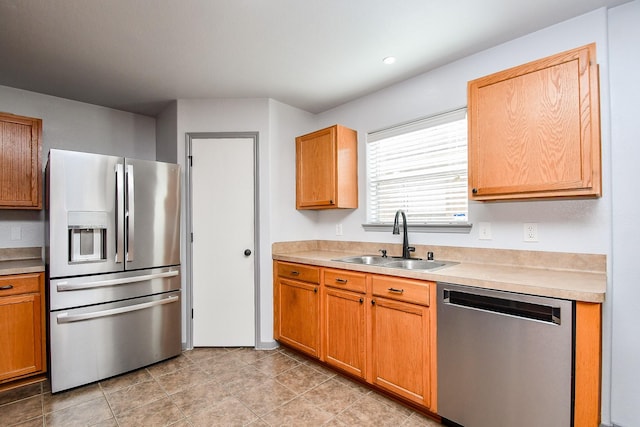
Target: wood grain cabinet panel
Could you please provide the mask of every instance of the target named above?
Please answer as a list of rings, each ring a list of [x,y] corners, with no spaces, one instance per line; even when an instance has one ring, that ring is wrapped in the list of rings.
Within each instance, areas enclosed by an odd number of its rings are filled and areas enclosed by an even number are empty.
[[[307,282],[278,276],[278,271],[289,271],[296,264],[282,263],[286,266],[276,264],[274,270],[276,274],[274,285],[274,338],[315,358],[320,358],[320,300],[319,283]],[[298,266],[292,271],[305,271],[307,276],[319,277],[319,269],[307,266]]]
[[[321,209],[358,208],[357,157],[357,132],[344,126],[334,125],[296,138],[296,209]]]
[[[468,82],[469,162],[469,198],[478,200],[534,199],[560,197],[599,197],[601,193],[601,157],[598,67],[596,63],[595,43],[568,51]]]
[[[0,112],[0,208],[9,209],[42,209],[41,189],[42,185],[41,154],[42,119],[19,116]]]
[[[430,368],[429,335],[429,311],[428,307],[396,301],[384,298],[373,298],[371,308],[371,373],[372,383],[380,387],[426,407],[430,407],[430,386],[429,382]]]
[[[32,375],[45,373],[45,340],[43,290],[43,274],[35,274],[13,275],[0,277],[0,343],[0,390],[6,388],[8,384]]]
[[[366,321],[365,294],[326,287],[324,293],[323,311],[324,319],[324,327],[323,332],[324,346],[323,358],[325,362],[344,371],[361,378],[365,378],[366,356]]]

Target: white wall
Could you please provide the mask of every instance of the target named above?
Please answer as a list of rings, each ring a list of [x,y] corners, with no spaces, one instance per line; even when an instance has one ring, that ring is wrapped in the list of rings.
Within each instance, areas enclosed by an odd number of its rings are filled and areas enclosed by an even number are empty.
[[[616,426],[640,426],[640,334],[637,329],[640,324],[640,274],[638,270],[640,231],[637,220],[640,216],[640,203],[635,195],[637,185],[635,178],[640,157],[640,128],[637,123],[640,94],[640,82],[637,71],[640,67],[640,0],[610,10],[609,22],[612,149],[612,163],[615,167],[612,172],[613,194],[612,226],[613,250],[612,291],[608,297],[613,306],[612,337],[611,420]]]
[[[125,156],[143,159],[155,159],[155,118],[129,113],[98,106],[22,90],[0,85],[0,111],[43,119],[42,164],[43,170],[46,163],[49,148],[55,148]],[[0,210],[0,248],[29,247],[44,247],[44,211]],[[15,226],[22,228],[22,240],[11,240],[10,229]]]
[[[320,127],[338,122],[359,131],[359,209],[349,212],[320,212],[318,223],[320,237],[330,239],[399,242],[399,237],[389,233],[365,232],[360,225],[366,221],[365,202],[366,198],[365,143],[367,132],[430,115],[466,106],[466,85],[468,80],[595,41],[602,82],[601,86],[603,167],[603,197],[597,200],[490,203],[470,202],[469,218],[472,223],[491,222],[493,241],[479,240],[475,227],[470,234],[414,233],[409,237],[412,243],[425,244],[591,253],[608,253],[610,245],[610,207],[611,189],[609,177],[610,146],[608,112],[607,63],[607,11],[601,9],[468,57],[321,114],[318,118]],[[539,243],[522,242],[524,222],[538,222]],[[335,225],[338,221],[343,223],[344,237],[335,237]]]
[[[177,125],[178,127],[177,106],[177,101],[172,101],[158,116],[156,122],[156,160],[165,162],[176,163],[178,162],[178,153],[176,145]]]

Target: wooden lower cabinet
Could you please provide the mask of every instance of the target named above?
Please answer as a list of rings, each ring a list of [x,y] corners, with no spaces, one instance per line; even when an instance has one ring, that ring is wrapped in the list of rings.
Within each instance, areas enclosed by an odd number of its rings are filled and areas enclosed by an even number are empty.
[[[429,331],[429,308],[423,306],[382,298],[373,298],[371,304],[371,382],[378,386],[419,404],[430,407],[430,395],[429,374],[430,370]]]
[[[318,278],[320,269],[308,266],[297,266],[293,264],[280,264],[274,269],[276,276],[274,287],[274,335],[276,339],[313,357],[320,358],[320,298]],[[288,277],[301,277],[312,281],[295,280]]]
[[[365,295],[354,292],[340,290],[326,287],[324,293],[323,311],[324,319],[323,339],[324,343],[323,359],[326,363],[360,378],[365,378],[366,348],[366,322]]]
[[[0,276],[0,344],[0,390],[10,388],[11,384],[25,380],[34,375],[44,374],[46,365],[43,289],[43,273]]]

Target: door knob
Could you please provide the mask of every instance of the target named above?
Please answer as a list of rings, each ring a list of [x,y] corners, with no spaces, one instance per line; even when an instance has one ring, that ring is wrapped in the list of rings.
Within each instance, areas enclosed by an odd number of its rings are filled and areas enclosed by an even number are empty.
[[[251,255],[252,251],[249,249],[245,249],[244,251],[244,255],[247,256]]]

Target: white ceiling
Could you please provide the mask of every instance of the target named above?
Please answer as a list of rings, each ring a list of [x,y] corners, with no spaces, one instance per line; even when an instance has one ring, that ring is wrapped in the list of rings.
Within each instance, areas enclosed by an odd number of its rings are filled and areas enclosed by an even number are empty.
[[[601,7],[619,5],[629,0],[204,0],[0,0],[0,85],[8,86],[143,114],[154,116],[172,99],[268,97],[314,113],[323,111],[444,64],[503,42]],[[388,55],[397,56],[397,62],[390,66],[381,62]]]

